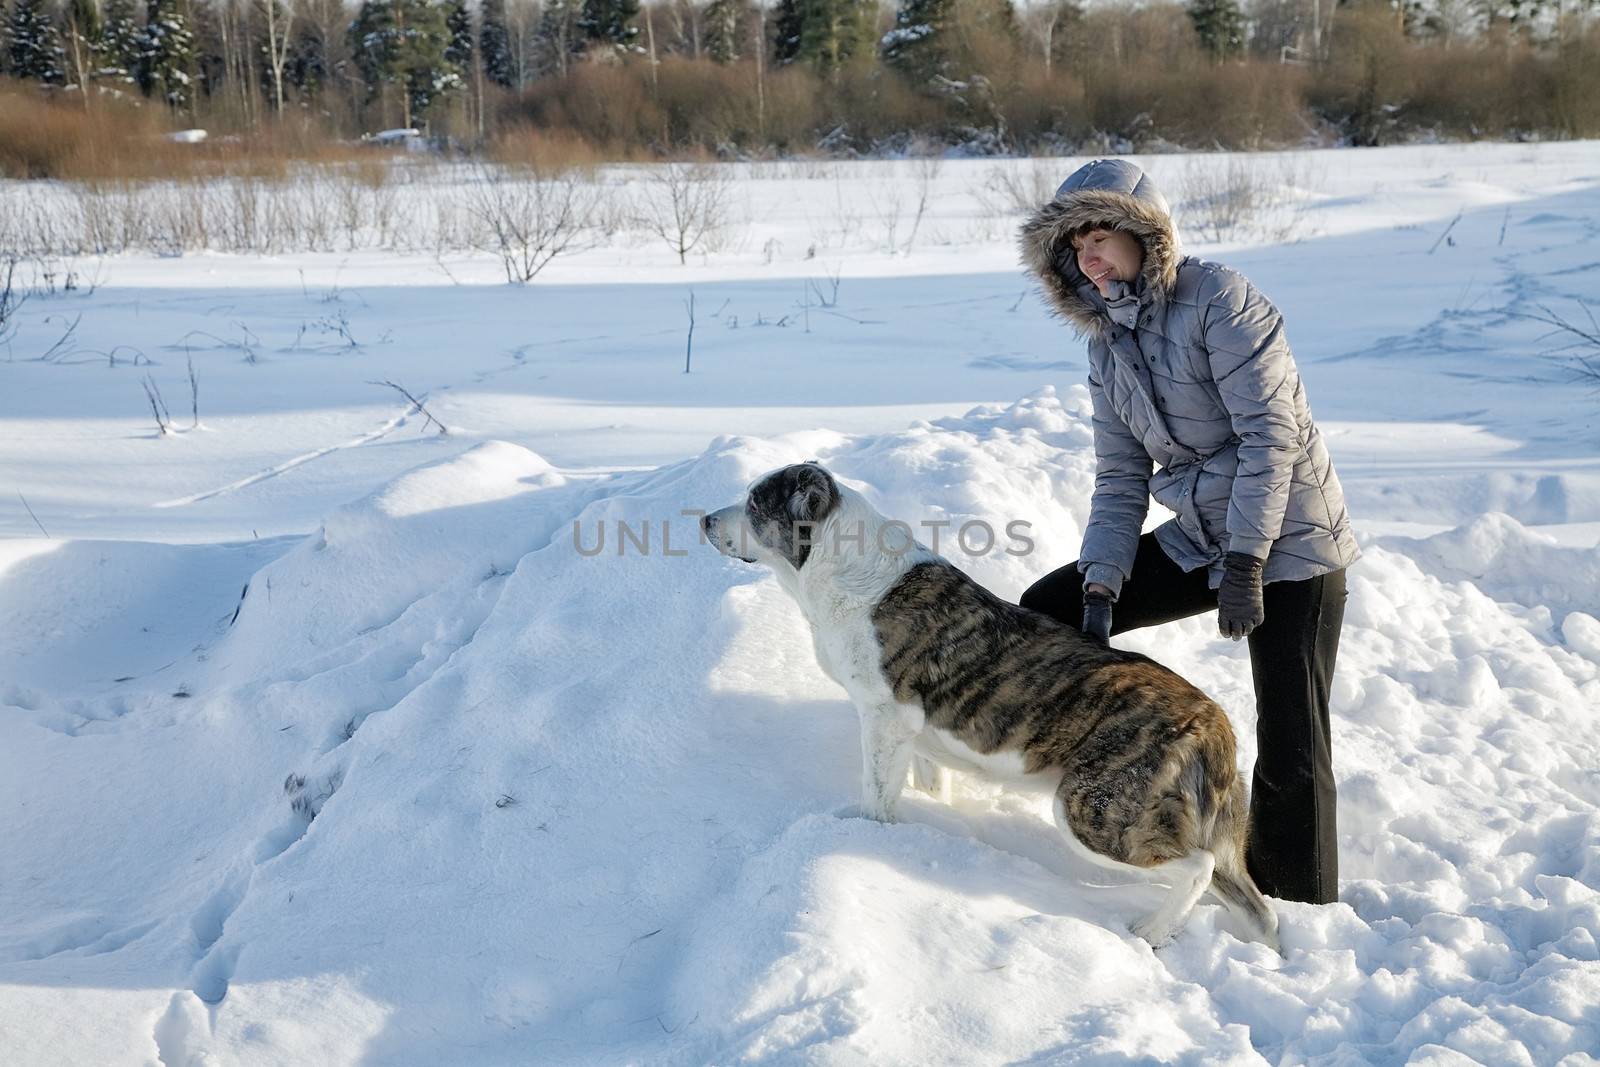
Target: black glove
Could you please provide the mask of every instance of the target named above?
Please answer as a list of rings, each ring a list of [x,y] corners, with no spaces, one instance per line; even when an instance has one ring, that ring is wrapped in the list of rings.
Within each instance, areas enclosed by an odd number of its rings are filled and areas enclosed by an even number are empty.
[[[1264,616],[1262,585],[1263,561],[1246,553],[1228,552],[1225,559],[1223,577],[1218,593],[1219,610],[1218,625],[1220,634],[1237,640],[1246,636],[1263,622]]]
[[[1108,645],[1112,618],[1112,598],[1107,594],[1098,591],[1083,593],[1083,619],[1081,628],[1083,633],[1103,645]]]

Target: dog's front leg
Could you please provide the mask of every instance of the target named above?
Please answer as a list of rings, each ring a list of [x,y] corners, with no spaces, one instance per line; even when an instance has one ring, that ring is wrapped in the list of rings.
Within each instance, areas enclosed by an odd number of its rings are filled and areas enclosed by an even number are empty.
[[[896,808],[913,754],[915,739],[922,727],[922,712],[886,701],[858,704],[863,753],[862,792],[862,813],[872,819],[887,822],[894,821]]]

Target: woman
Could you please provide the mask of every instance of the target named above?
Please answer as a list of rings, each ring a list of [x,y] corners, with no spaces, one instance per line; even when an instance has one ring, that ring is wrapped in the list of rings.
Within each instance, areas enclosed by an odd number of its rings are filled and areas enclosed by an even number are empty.
[[[1060,313],[1087,336],[1097,475],[1079,561],[1046,575],[1025,592],[1020,602],[1099,637],[1217,609],[1221,634],[1248,639],[1258,716],[1247,866],[1264,893],[1319,904],[1338,899],[1337,844],[1328,706],[1345,598],[1345,568],[1359,557],[1340,487],[1309,409],[1278,311],[1238,273],[1181,254],[1166,202],[1147,175],[1130,162],[1094,161],[1074,173],[1022,229],[1023,257]],[[1140,536],[1152,495],[1176,515],[1151,533]]]

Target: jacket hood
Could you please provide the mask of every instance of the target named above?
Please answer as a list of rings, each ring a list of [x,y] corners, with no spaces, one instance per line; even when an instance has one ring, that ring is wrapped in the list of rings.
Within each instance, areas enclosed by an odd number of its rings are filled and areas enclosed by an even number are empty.
[[[1123,160],[1096,160],[1075,171],[1059,188],[1053,200],[1039,208],[1024,224],[1020,232],[1023,263],[1040,279],[1044,292],[1056,310],[1086,334],[1100,335],[1112,326],[1097,289],[1079,269],[1069,242],[1073,233],[1087,227],[1102,227],[1126,231],[1139,240],[1145,253],[1140,275],[1146,291],[1165,301],[1175,285],[1181,252],[1167,202],[1150,178],[1138,166]]]

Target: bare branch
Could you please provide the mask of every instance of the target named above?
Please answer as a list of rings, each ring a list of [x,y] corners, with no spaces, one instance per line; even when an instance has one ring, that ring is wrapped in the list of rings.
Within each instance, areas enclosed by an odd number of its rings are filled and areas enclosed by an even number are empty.
[[[683,373],[690,374],[691,367],[693,334],[696,321],[695,312],[695,295],[692,287],[689,292],[689,297],[685,304],[688,316],[688,331],[686,345],[685,367]]]
[[[367,384],[390,387],[400,393],[413,405],[410,414],[422,413],[425,417],[424,429],[430,424],[436,425],[440,436],[448,435],[448,428],[429,412],[424,405],[422,400],[413,395],[407,390],[396,383],[386,380],[377,381],[369,380]]]
[[[150,375],[146,374],[141,383],[151,407],[155,419],[157,423],[159,435],[166,435],[171,432],[169,427],[170,421],[170,415],[163,416],[165,406],[160,397],[159,388]]]
[[[191,386],[192,418],[191,428],[198,428],[198,382],[191,357],[187,362],[189,382]]]
[[[67,326],[61,337],[43,354],[38,359],[42,362],[49,362],[68,354],[67,344],[75,333],[82,318],[82,313],[78,313]],[[53,317],[46,316],[45,322],[51,322]]]
[[[20,490],[16,493],[28,513],[40,530],[44,537],[49,538],[48,532],[34,513]]]

